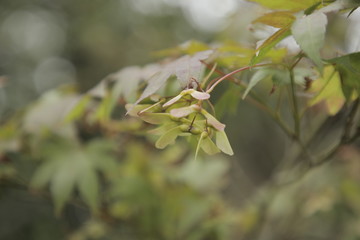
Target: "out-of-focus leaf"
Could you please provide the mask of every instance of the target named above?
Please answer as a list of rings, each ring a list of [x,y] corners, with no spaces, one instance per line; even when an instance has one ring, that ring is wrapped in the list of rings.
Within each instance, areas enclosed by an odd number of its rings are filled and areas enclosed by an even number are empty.
[[[225,131],[216,131],[216,146],[223,152],[229,155],[233,155],[233,151],[226,134]]]
[[[54,172],[57,170],[59,163],[58,161],[52,161],[50,160],[40,166],[35,173],[31,180],[30,185],[32,188],[37,189],[43,188],[46,186],[53,176]]]
[[[27,134],[28,133],[35,135],[40,135],[46,130],[69,139],[75,139],[76,137],[75,129],[73,125],[69,123],[64,123],[64,119],[69,110],[69,106],[72,106],[75,100],[77,100],[77,96],[73,95],[66,95],[62,93],[58,90],[54,90],[46,93],[29,109],[23,119],[23,128]]]
[[[182,134],[182,132],[180,128],[180,126],[178,126],[171,129],[164,134],[157,140],[155,144],[156,148],[162,149],[166,147],[168,145],[173,143],[180,134]]]
[[[178,56],[184,54],[190,54],[190,55],[194,54],[198,52],[205,51],[210,49],[210,47],[204,43],[194,40],[189,40],[173,48],[164,49],[153,53],[154,56],[161,57]]]
[[[275,47],[275,45],[285,38],[291,35],[290,27],[288,26],[280,29],[264,41],[261,46],[257,49],[257,54],[256,54],[251,61],[251,65],[253,65],[259,63],[267,54],[271,49]]]
[[[217,63],[219,63],[219,65],[231,68],[239,67],[247,65],[250,61],[255,52],[254,53],[254,49],[252,49],[245,47],[241,45],[237,42],[231,41],[227,41],[217,49],[218,55],[216,59]]]
[[[265,57],[274,63],[281,63],[287,55],[288,51],[287,48],[272,48],[266,53]]]
[[[325,7],[320,9],[319,12],[327,13],[332,12],[336,12],[341,10],[355,8],[360,6],[360,5],[359,1],[355,0],[338,0],[330,4]]]
[[[87,95],[85,96],[81,96],[79,100],[77,101],[75,105],[66,116],[64,120],[66,122],[70,122],[78,119],[82,116],[83,116],[86,110],[86,108],[91,100],[91,97]]]
[[[101,122],[106,122],[110,119],[112,111],[114,106],[114,102],[112,101],[112,97],[109,93],[102,101],[100,104],[100,106],[96,109],[95,118]]]
[[[187,86],[191,81],[192,78],[199,80],[204,71],[204,67],[200,61],[208,58],[213,52],[212,50],[205,51],[199,52],[192,56],[187,55],[180,58],[163,66],[162,70],[154,75],[148,80],[148,84],[144,91],[140,97],[135,103],[135,105],[147,97],[153,94],[161,88],[166,82],[171,75],[176,75],[178,80],[183,87]]]
[[[97,171],[104,173],[104,175],[109,174],[116,168],[115,160],[110,151],[115,150],[114,145],[111,141],[93,140],[85,146],[81,147],[73,143],[65,142],[61,141],[47,144],[45,150],[41,152],[42,156],[46,162],[41,165],[34,174],[29,185],[36,189],[43,188],[48,185],[55,204],[55,213],[59,215],[66,202],[70,200],[72,192],[77,188],[85,203],[89,206],[93,213],[96,213],[99,203],[99,185]]]
[[[93,213],[96,213],[98,208],[99,202],[99,183],[97,178],[96,173],[93,169],[87,166],[88,167],[83,168],[83,171],[82,171],[80,176],[78,176],[78,182],[77,180],[78,187],[80,194],[84,200],[90,208]]]
[[[58,167],[54,173],[51,180],[50,189],[54,202],[56,215],[60,214],[65,204],[69,199],[71,194],[74,189],[78,172],[78,168],[77,164],[72,164],[72,162],[67,159],[62,159],[63,163],[59,163]],[[83,157],[77,154],[74,156],[67,156],[75,159],[78,157]]]
[[[294,37],[296,41],[311,60],[313,60],[316,65],[321,69],[323,65],[320,55],[320,50],[323,45],[325,37],[326,28],[327,22],[327,18],[325,14],[317,12],[310,15],[304,16],[297,19],[292,26],[291,30]]]
[[[209,158],[205,161],[201,161],[204,159],[199,159],[199,161],[187,161],[183,166],[178,175],[178,178],[182,179],[191,186],[195,188],[203,191],[216,190],[222,185],[223,181],[222,181],[229,166],[228,162],[223,159],[215,158]],[[201,174],[197,173],[201,172]]]
[[[347,100],[350,100],[353,96],[353,92],[357,90],[357,95],[360,95],[360,68],[359,70],[360,62],[360,53],[356,51],[356,53],[349,54],[341,57],[335,58],[328,60],[327,61],[331,63],[336,64],[336,68],[339,72],[342,84],[343,93]]]
[[[342,92],[341,88],[341,84],[339,74],[335,70],[333,66],[328,66],[324,68],[323,77],[320,78],[314,81],[311,86],[310,91],[316,94],[314,98],[309,102],[309,106],[312,106],[324,100],[330,115],[335,115],[341,108],[345,101],[345,98]]]
[[[215,107],[216,116],[221,119],[225,114],[235,114],[237,110],[238,103],[240,102],[238,97],[241,93],[241,89],[237,87],[235,87],[231,85],[229,89],[223,94],[222,95],[220,99],[216,102]]]
[[[247,87],[242,97],[244,100],[245,98],[252,88],[262,80],[273,75],[273,71],[271,69],[267,68],[263,68],[256,71],[251,78]]]
[[[135,97],[137,88],[140,82],[148,79],[160,70],[160,66],[157,64],[148,64],[143,67],[135,66],[129,66],[109,75],[98,83],[98,84],[88,91],[88,95],[100,98],[104,98],[110,90],[114,102],[116,102],[119,97],[123,96],[128,101],[133,101]],[[111,89],[110,88],[111,83],[113,85]]]
[[[320,1],[314,4],[308,8],[304,10],[304,14],[307,15],[309,15],[313,13],[322,3]]]
[[[296,0],[279,0],[275,1],[261,0],[250,0],[248,1],[256,2],[266,7],[273,9],[291,10],[295,11],[305,9],[309,7],[318,2],[318,0],[304,0],[300,1]]]
[[[151,104],[146,104],[136,105],[136,106],[132,104],[126,104],[125,107],[128,112],[129,115],[134,117],[138,117],[139,116],[138,114],[143,110],[148,108],[152,106]]]
[[[117,101],[122,94],[128,102],[136,100],[136,91],[140,82],[140,81],[144,79],[143,76],[142,70],[140,67],[136,66],[130,66],[120,70],[119,72],[110,75],[109,78],[113,79],[115,83],[112,89],[112,93],[113,101]],[[157,68],[153,74],[158,70]],[[149,76],[145,76],[147,77],[151,77],[151,75]]]
[[[272,26],[278,28],[282,28],[288,26],[292,23],[293,23],[296,18],[294,16],[292,12],[286,11],[276,11],[278,12],[273,12],[265,14],[253,21],[253,23],[261,23]]]

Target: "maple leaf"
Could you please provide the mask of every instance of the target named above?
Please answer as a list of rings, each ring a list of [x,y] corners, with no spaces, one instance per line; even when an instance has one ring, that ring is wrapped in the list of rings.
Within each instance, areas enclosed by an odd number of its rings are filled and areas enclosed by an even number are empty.
[[[140,97],[134,104],[134,106],[160,89],[172,75],[176,76],[181,86],[185,87],[191,83],[193,78],[199,80],[204,71],[204,67],[200,61],[207,59],[214,52],[211,50],[206,51],[198,52],[192,56],[186,55],[178,59],[168,63],[164,65],[162,69],[156,73],[148,80],[148,84]]]

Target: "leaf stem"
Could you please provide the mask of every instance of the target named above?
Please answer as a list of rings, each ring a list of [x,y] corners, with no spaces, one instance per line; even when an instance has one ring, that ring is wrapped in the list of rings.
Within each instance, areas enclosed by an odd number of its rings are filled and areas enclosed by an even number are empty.
[[[298,103],[296,95],[295,84],[294,73],[293,69],[289,69],[290,71],[290,75],[291,91],[291,95],[293,107],[294,111],[293,110],[294,126],[294,131],[297,138],[300,138],[300,119]]]
[[[209,93],[211,93],[217,85],[223,81],[224,80],[232,76],[237,73],[253,68],[264,66],[275,65],[272,63],[265,63],[263,64],[257,64],[253,66],[248,66],[237,69],[227,74],[220,78],[214,83],[211,86],[206,92]]]

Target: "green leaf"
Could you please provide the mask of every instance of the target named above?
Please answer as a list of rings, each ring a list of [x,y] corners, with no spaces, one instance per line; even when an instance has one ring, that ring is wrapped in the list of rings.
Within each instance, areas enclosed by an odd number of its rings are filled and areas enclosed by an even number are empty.
[[[203,139],[208,136],[208,133],[206,132],[202,132],[199,138],[195,153],[195,159],[197,159],[198,155]]]
[[[165,148],[168,145],[174,143],[176,139],[179,135],[183,133],[180,128],[182,126],[178,126],[171,129],[164,134],[157,140],[155,144],[156,148],[161,149]]]
[[[322,47],[324,42],[327,22],[327,18],[325,14],[317,12],[310,15],[304,16],[296,20],[292,26],[291,30],[294,37],[297,42],[301,48],[314,63],[315,63],[321,70],[323,66],[322,61],[320,55],[320,50]]]
[[[260,17],[253,21],[253,23],[261,23],[272,26],[277,28],[281,28],[286,27],[293,23],[294,22],[296,18],[294,16],[292,12],[286,11],[278,11],[276,12],[271,12],[264,15]]]
[[[112,98],[111,94],[107,94],[102,100],[102,101],[96,111],[95,116],[96,120],[98,120],[101,122],[105,122],[109,120],[113,109],[115,105]]]
[[[69,199],[71,194],[74,189],[76,181],[77,173],[77,167],[73,165],[71,161],[65,160],[66,162],[62,163],[58,168],[51,180],[50,189],[52,196],[54,200],[55,210],[56,215],[59,215],[63,208],[65,204]]]
[[[323,2],[318,1],[320,2],[318,2],[314,4],[308,8],[304,10],[304,14],[307,15],[309,15],[313,13],[322,3]]]
[[[341,80],[343,92],[347,100],[350,100],[353,96],[353,92],[356,91],[358,96],[359,94],[360,96],[360,68],[359,70],[360,62],[360,52],[356,52],[356,53],[349,54],[344,56],[327,60],[327,62],[331,63],[336,64],[336,68],[339,72]]]
[[[138,105],[130,104],[126,104],[125,107],[128,112],[126,113],[129,115],[135,117],[139,117],[139,112],[141,112],[141,111],[146,109],[152,106],[151,104],[142,104]],[[150,112],[152,112],[151,110]]]
[[[195,154],[195,158],[196,160],[200,149],[200,148],[206,153],[210,155],[212,155],[220,152],[220,151],[216,145],[213,142],[209,136],[208,133],[204,131],[205,132],[202,132],[199,138]]]
[[[223,152],[229,155],[233,155],[233,151],[226,134],[225,131],[216,131],[216,146]]]
[[[139,115],[139,117],[144,121],[153,124],[163,124],[168,122],[171,121],[171,115],[168,113],[156,113],[144,112]]]
[[[256,2],[266,7],[273,9],[291,10],[295,11],[305,9],[309,7],[318,2],[318,0],[272,0],[274,1],[268,0],[248,0],[252,2]]]
[[[77,183],[80,194],[85,202],[90,208],[93,213],[96,213],[98,208],[99,202],[99,184],[96,173],[91,167],[85,167],[81,173],[78,177]]]
[[[30,186],[33,188],[38,189],[43,188],[46,186],[53,176],[54,172],[56,172],[57,169],[59,165],[58,163],[60,163],[58,161],[54,161],[48,160],[47,162],[38,167],[30,182]]]
[[[215,128],[216,129],[220,131],[223,131],[225,127],[225,124],[223,124],[220,122],[213,116],[204,109],[200,109],[202,110],[200,111],[202,115],[206,118],[208,124],[209,124]]]
[[[236,113],[239,102],[238,97],[241,93],[241,92],[239,87],[235,87],[231,85],[229,88],[221,97],[217,102],[215,106],[215,110],[216,114],[217,117],[221,118],[226,114],[234,114]]]
[[[210,155],[213,155],[220,152],[220,150],[219,149],[211,139],[208,135],[207,137],[204,138],[201,144],[201,149],[206,153]]]
[[[158,135],[162,135],[171,129],[179,125],[178,124],[178,123],[171,121],[173,122],[166,123],[154,129],[148,131],[149,134]]]
[[[273,75],[273,71],[272,70],[267,68],[263,68],[256,71],[251,78],[247,87],[242,97],[242,99],[246,99],[245,98],[253,87],[262,80]]]
[[[70,122],[78,119],[82,116],[83,116],[85,112],[89,102],[91,101],[91,97],[88,95],[84,95],[86,96],[81,97],[79,101],[76,104],[66,116],[64,120],[66,122]]]
[[[257,55],[253,57],[250,64],[253,65],[259,63],[265,56],[266,58],[267,53],[275,47],[275,45],[285,38],[291,35],[290,27],[285,27],[280,29],[264,41],[262,45],[257,49]]]

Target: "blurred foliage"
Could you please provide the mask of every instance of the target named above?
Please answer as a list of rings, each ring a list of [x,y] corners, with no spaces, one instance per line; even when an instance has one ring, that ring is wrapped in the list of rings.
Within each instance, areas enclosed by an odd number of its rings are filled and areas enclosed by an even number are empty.
[[[166,1],[94,1],[86,4],[80,1],[19,1],[4,1],[1,9],[0,110],[0,239],[85,239],[187,239],[191,240],[230,239],[360,239],[360,154],[359,147],[360,125],[359,49],[346,49],[347,40],[338,37],[344,33],[333,29],[334,21],[342,19],[341,29],[351,29],[351,18],[359,4],[356,0],[320,1],[256,1],[240,2],[227,27],[209,32],[197,28],[184,6]],[[151,53],[160,60],[149,65]],[[347,36],[356,37],[351,31]]]

